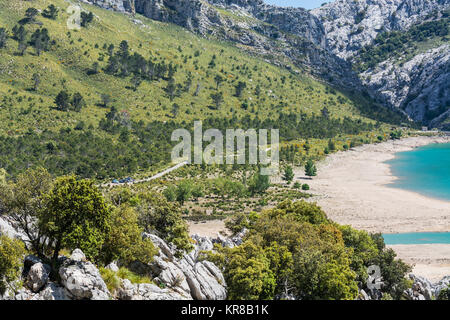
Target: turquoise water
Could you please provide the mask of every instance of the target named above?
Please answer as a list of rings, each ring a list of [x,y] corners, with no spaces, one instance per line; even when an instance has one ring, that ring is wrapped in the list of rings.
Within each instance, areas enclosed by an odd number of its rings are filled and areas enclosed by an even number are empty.
[[[450,143],[444,144],[433,144],[417,148],[411,151],[397,153],[395,159],[388,161],[394,176],[399,177],[391,186],[414,191],[432,197],[450,201]],[[450,244],[450,232],[435,233],[431,232],[429,233],[411,233],[389,234],[383,234],[386,244],[422,244],[437,243]]]
[[[436,233],[431,232],[427,233],[410,233],[388,234],[382,234],[386,244],[394,245],[395,244],[428,244],[435,243],[446,244],[450,244],[450,232],[446,232]]]
[[[417,148],[411,151],[397,153],[395,159],[386,162],[390,165],[393,175],[399,178],[392,185],[392,186],[417,192],[429,196],[446,200],[450,200],[450,143],[443,144],[433,144]]]

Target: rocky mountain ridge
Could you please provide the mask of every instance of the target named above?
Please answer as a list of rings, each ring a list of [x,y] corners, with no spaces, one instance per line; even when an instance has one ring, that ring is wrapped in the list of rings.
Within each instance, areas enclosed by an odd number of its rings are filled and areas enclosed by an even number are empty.
[[[372,43],[378,34],[385,31],[402,30],[406,30],[414,24],[424,21],[432,12],[448,8],[450,4],[450,0],[360,0],[356,1],[342,0],[337,0],[319,8],[311,10],[312,14],[320,19],[324,27],[327,40],[327,48],[337,55],[342,58],[347,59],[355,55],[364,46]]]
[[[359,75],[366,87],[381,101],[386,105],[403,111],[412,119],[426,124],[431,128],[437,127],[446,130],[450,128],[449,120],[450,98],[450,61],[450,52],[448,44],[437,43],[433,47],[415,53],[407,58],[401,57],[401,64],[398,57],[392,57],[380,62],[374,67],[362,71]],[[326,31],[327,48],[338,56],[350,61],[358,56],[361,50],[366,46],[372,45],[377,37],[382,33],[397,31],[405,33],[411,28],[427,21],[438,21],[448,15],[450,0],[388,0],[364,0],[358,1],[338,0],[310,12],[321,20]],[[401,50],[397,47],[393,50]]]

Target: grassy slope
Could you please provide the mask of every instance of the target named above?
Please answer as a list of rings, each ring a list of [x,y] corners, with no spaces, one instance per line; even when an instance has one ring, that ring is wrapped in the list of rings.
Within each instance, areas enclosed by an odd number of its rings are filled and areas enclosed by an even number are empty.
[[[248,100],[250,107],[260,118],[275,117],[280,111],[317,113],[326,105],[334,117],[346,116],[359,117],[355,105],[349,100],[342,104],[336,102],[338,95],[326,93],[325,86],[306,76],[298,76],[243,53],[227,44],[208,41],[175,26],[157,22],[138,16],[144,25],[134,24],[129,16],[86,5],[82,7],[95,12],[96,20],[87,28],[69,32],[66,26],[67,14],[65,10],[69,4],[61,0],[25,2],[13,2],[2,0],[0,4],[0,26],[10,30],[22,18],[27,7],[32,6],[42,10],[52,2],[62,9],[56,22],[42,17],[38,18],[50,32],[50,36],[57,42],[51,50],[37,57],[30,47],[24,57],[15,55],[17,42],[10,38],[7,49],[0,50],[0,91],[4,99],[0,113],[0,132],[12,131],[22,133],[29,127],[41,129],[56,129],[63,126],[72,126],[80,120],[95,126],[107,110],[96,105],[104,93],[112,95],[116,108],[128,110],[133,119],[154,120],[167,120],[172,118],[171,107],[173,103],[179,104],[181,108],[177,118],[181,120],[191,120],[210,116],[229,117],[235,112],[240,117],[246,112],[240,108],[243,100]],[[117,47],[121,40],[127,40],[131,48],[146,57],[152,56],[181,65],[175,77],[177,82],[182,84],[189,70],[194,78],[191,90],[170,102],[163,90],[167,82],[143,82],[136,92],[126,88],[130,83],[130,78],[119,78],[102,73],[88,77],[86,70],[105,53],[103,45],[112,43]],[[71,93],[79,91],[86,99],[88,106],[82,113],[55,111],[53,101],[58,92],[66,87]],[[215,91],[214,76],[219,73],[229,80],[220,86],[225,98],[223,106],[217,112],[207,107],[211,105],[210,94]],[[233,96],[236,81],[244,81],[248,84],[242,99]],[[42,82],[37,93],[30,91],[33,73],[40,73]],[[259,99],[255,96],[254,90],[259,83],[263,91]],[[213,54],[217,56],[215,68],[207,68]],[[197,98],[193,94],[198,82],[203,88]],[[99,62],[101,67],[106,66],[107,57]],[[30,25],[28,29],[32,31],[38,26]],[[281,83],[281,77],[286,77],[285,85]],[[194,56],[195,51],[201,52],[199,57]],[[243,66],[248,67],[248,71],[242,72]]]

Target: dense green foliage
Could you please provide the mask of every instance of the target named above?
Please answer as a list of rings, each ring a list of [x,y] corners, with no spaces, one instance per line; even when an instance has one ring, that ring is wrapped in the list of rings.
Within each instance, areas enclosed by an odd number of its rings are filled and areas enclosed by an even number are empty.
[[[284,181],[286,181],[287,184],[290,184],[292,181],[294,177],[294,175],[292,167],[288,165],[288,166],[285,167],[284,172],[282,177]]]
[[[124,264],[127,265],[135,261],[139,261],[143,263],[150,263],[153,257],[157,252],[152,242],[148,239],[143,239],[142,236],[143,228],[138,225],[138,215],[134,208],[125,205],[123,205],[112,211],[109,223],[110,229],[105,239],[101,252],[101,259],[105,265],[113,261],[119,261]]]
[[[149,231],[153,231],[151,224],[141,224],[141,219],[152,215],[140,207],[138,212],[135,206],[139,203],[153,203],[153,211],[158,204],[157,200],[142,202],[128,190],[123,192],[119,190],[110,193],[106,199],[92,180],[78,179],[73,176],[64,176],[54,180],[45,169],[39,168],[28,170],[17,177],[16,181],[7,181],[3,176],[0,180],[0,213],[8,216],[10,220],[17,229],[28,236],[27,242],[31,252],[46,261],[52,260],[53,266],[57,267],[55,263],[61,250],[81,249],[91,261],[107,264],[114,260],[120,261],[124,266],[136,260],[146,263],[150,262],[156,251],[151,241],[142,237],[144,227]],[[165,221],[157,226],[162,232],[166,232],[166,238],[174,239],[183,248],[190,248],[185,225],[175,210],[171,215],[167,210],[161,213],[160,219]],[[177,236],[181,236],[181,240],[176,240]]]
[[[172,25],[162,25],[140,16],[145,28],[139,28],[126,16],[83,4],[82,28],[78,31],[68,31],[66,25],[68,14],[64,9],[70,4],[57,0],[50,5],[41,1],[26,3],[17,11],[10,2],[0,3],[0,70],[12,68],[14,72],[0,73],[0,147],[0,165],[14,177],[31,166],[43,166],[55,175],[74,174],[87,178],[103,179],[118,178],[151,171],[168,163],[171,149],[170,135],[173,130],[182,127],[191,128],[193,120],[203,119],[205,128],[224,130],[230,128],[279,128],[282,140],[313,138],[327,139],[344,134],[352,135],[380,128],[363,115],[388,121],[399,118],[374,103],[369,97],[356,92],[346,92],[321,84],[309,77],[274,66],[226,44],[200,38]],[[5,61],[15,61],[10,67]]]
[[[50,174],[44,168],[37,168],[28,170],[17,177],[16,181],[4,181],[0,186],[0,205],[1,213],[9,216],[13,224],[16,228],[27,236],[29,245],[36,254],[42,258],[45,256],[45,244],[47,239],[36,222],[37,222],[46,206],[46,196],[50,191],[53,184],[53,180]]]
[[[312,177],[317,175],[317,169],[314,163],[311,159],[309,159],[306,164],[305,167],[305,175],[309,177]]]
[[[50,250],[53,252],[52,257],[53,262],[56,262],[60,250],[64,248],[72,250],[78,248],[82,250],[89,259],[94,259],[98,258],[107,233],[109,229],[108,221],[110,216],[110,210],[98,188],[93,185],[93,181],[89,180],[77,180],[75,176],[57,178],[53,187],[46,198],[46,206],[39,218],[39,227],[48,238]]]
[[[358,231],[348,226],[340,226],[328,220],[325,214],[317,205],[301,201],[294,202],[284,201],[275,208],[247,218],[240,215],[226,224],[235,232],[243,227],[250,229],[243,245],[232,249],[217,248],[217,253],[208,254],[211,259],[223,267],[231,297],[235,299],[264,298],[282,298],[294,297],[306,300],[315,299],[355,299],[358,294],[358,287],[366,288],[367,268],[375,263],[380,266],[385,284],[381,290],[385,296],[399,299],[407,283],[404,277],[406,273],[410,271],[410,267],[399,260],[395,260],[395,255],[391,249],[384,248],[383,240],[376,235],[370,236],[366,231]],[[240,268],[239,264],[245,267]]]
[[[168,202],[163,196],[157,193],[149,192],[138,192],[132,191],[126,188],[117,188],[109,193],[110,200],[115,206],[128,205],[136,210],[139,227],[146,232],[156,232],[162,239],[175,245],[177,249],[177,255],[181,256],[182,254],[191,250],[192,246],[188,231],[187,225],[182,218],[180,209],[177,204]]]
[[[449,286],[446,288],[441,290],[438,297],[438,300],[450,300],[450,286]]]

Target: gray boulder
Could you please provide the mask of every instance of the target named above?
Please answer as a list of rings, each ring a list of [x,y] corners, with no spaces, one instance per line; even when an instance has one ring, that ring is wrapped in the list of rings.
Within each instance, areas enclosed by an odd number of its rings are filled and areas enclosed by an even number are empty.
[[[33,265],[30,269],[28,273],[26,283],[28,287],[29,288],[34,292],[36,293],[40,291],[47,283],[49,279],[51,268],[49,265],[38,262]]]
[[[79,249],[75,249],[72,253],[70,259],[73,261],[86,261],[86,257],[83,252]]]
[[[79,300],[87,299],[94,300],[106,300],[110,299],[110,293],[97,268],[91,263],[87,261],[83,261],[84,254],[77,248],[72,254],[71,258],[66,260],[60,268],[59,273],[61,280],[61,284],[65,287],[65,292],[70,299]]]
[[[112,262],[105,267],[105,268],[110,270],[114,272],[118,272],[119,270],[119,268],[116,263]]]
[[[188,300],[192,298],[189,295],[183,294],[167,288],[161,288],[153,284],[132,284],[128,279],[122,280],[121,286],[118,291],[118,299],[123,300]]]
[[[39,294],[38,299],[41,300],[69,300],[66,295],[65,292],[64,288],[54,283],[49,283]]]
[[[159,249],[159,253],[150,265],[155,282],[161,286],[167,287],[183,296],[188,296],[200,300],[224,300],[227,296],[227,292],[224,278],[220,269],[211,262],[202,260],[199,257],[201,251],[209,251],[213,249],[213,242],[208,238],[194,235],[192,238],[195,242],[194,249],[180,259],[175,257],[175,248],[168,245],[160,238],[155,235],[144,235],[152,240],[152,241]]]
[[[441,291],[441,290],[449,288],[450,284],[450,275],[442,278],[440,281],[433,285],[432,290],[433,293],[435,297],[438,297]]]

